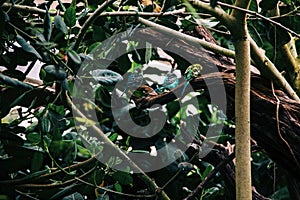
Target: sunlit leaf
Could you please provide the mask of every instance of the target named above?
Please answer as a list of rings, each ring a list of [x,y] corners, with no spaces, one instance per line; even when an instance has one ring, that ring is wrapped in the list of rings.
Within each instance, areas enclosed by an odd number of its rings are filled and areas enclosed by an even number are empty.
[[[202,174],[202,175],[201,179],[204,180],[207,176],[208,175],[213,171],[214,167],[212,165],[208,165],[205,170]]]
[[[79,117],[75,117],[75,119],[79,122],[83,123],[87,125],[92,126],[96,124],[96,122],[92,120],[85,118]]]
[[[152,44],[148,42],[146,42],[146,46],[145,59],[145,63],[149,63],[150,59],[151,61],[152,53]]]
[[[122,187],[117,181],[114,185],[114,188],[117,190],[115,191],[122,192]]]
[[[109,135],[109,139],[113,142],[116,141],[118,137],[118,133],[114,133],[110,136]]]

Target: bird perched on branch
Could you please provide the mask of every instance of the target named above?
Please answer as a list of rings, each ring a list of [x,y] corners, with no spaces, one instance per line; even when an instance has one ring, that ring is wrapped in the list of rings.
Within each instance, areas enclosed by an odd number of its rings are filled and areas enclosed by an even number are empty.
[[[181,96],[183,95],[185,91],[187,86],[188,86],[189,82],[195,78],[196,78],[200,75],[201,71],[204,68],[199,64],[193,64],[189,66],[186,70],[184,74],[185,79],[185,83],[183,87],[183,89],[181,95]]]
[[[133,72],[129,72],[129,75],[127,80],[126,87],[122,94],[120,95],[123,96],[124,92],[125,94],[128,89],[137,89],[140,85],[141,87],[141,85],[143,81],[143,74],[141,70],[142,69],[137,70]]]
[[[168,72],[165,78],[164,79],[162,86],[157,88],[156,90],[155,88],[155,92],[160,93],[165,89],[169,89],[170,90],[176,88],[178,86],[178,82],[179,82],[177,77],[176,74],[172,73],[173,72]]]

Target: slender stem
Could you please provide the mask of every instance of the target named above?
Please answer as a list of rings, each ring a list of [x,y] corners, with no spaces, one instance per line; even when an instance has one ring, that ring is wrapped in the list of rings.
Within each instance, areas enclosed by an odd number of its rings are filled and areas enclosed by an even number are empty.
[[[230,8],[234,10],[241,11],[248,14],[252,15],[268,22],[279,27],[292,34],[292,35],[297,37],[300,38],[300,35],[294,31],[281,24],[280,23],[273,20],[272,20],[274,17],[272,19],[264,16],[254,11],[249,10],[247,9],[232,5],[228,4],[219,1],[216,3],[222,6]],[[296,12],[299,8],[298,6],[297,9],[292,11],[291,13],[292,13]],[[197,4],[197,2],[200,0],[193,0],[194,3]],[[284,16],[286,16],[285,14]]]
[[[2,6],[2,8],[11,8],[11,9],[25,12],[39,14],[44,14],[47,12],[43,9],[42,9],[30,6],[20,5],[14,5],[14,6],[10,3],[4,3]],[[184,13],[185,9],[181,9],[177,10],[158,13],[150,12],[138,12],[138,15],[141,16],[153,17],[160,16],[177,15],[182,14],[186,15],[190,15],[192,13]],[[137,12],[133,11],[115,11],[113,12],[107,12],[99,14],[99,18],[101,16],[136,16],[137,14]],[[53,16],[55,15],[59,15],[63,16],[65,12],[61,12],[57,13],[57,11],[49,10],[49,14]],[[88,13],[87,16],[90,16],[94,14],[95,13]],[[207,14],[199,13],[197,14],[201,15],[205,15]],[[77,13],[77,15],[80,15],[80,13]]]
[[[196,197],[197,194],[201,194],[200,193],[203,189],[206,184],[214,178],[217,173],[229,163],[234,159],[235,155],[235,153],[231,153],[230,155],[223,160],[221,160],[219,164],[209,173],[201,183],[197,186],[195,190],[190,193],[184,200],[188,200]]]
[[[100,138],[102,142],[111,148],[115,154],[120,157],[123,161],[128,163],[132,169],[134,171],[135,171],[139,172],[139,176],[145,183],[149,185],[152,191],[160,191],[160,189],[152,179],[147,175],[145,173],[139,166],[135,163],[120,149],[104,134],[102,130],[97,127],[98,126],[93,125],[91,128],[94,132]],[[86,119],[87,118],[76,106],[72,101],[70,97],[66,93],[67,100],[70,107],[72,107],[73,112],[77,115],[81,117]],[[160,194],[162,198],[168,200],[169,198],[165,192],[161,190]]]
[[[90,26],[99,16],[109,5],[116,1],[117,0],[106,0],[101,6],[95,10],[93,14],[86,20],[82,27],[79,31],[77,35],[76,36],[76,41],[73,49],[76,51],[78,48],[80,44],[84,38],[86,32]]]
[[[16,5],[14,5],[10,3],[6,3],[8,2],[4,3],[3,2],[2,8],[8,8],[12,10],[23,11],[30,13],[43,14],[47,13],[46,12],[46,10],[31,6],[19,5],[14,4]],[[55,15],[56,13],[57,12],[49,11],[49,14]]]
[[[143,195],[129,194],[115,191],[108,188],[97,186],[90,183],[79,178],[75,177],[75,179],[82,183],[91,187],[97,188],[106,192],[113,193],[113,194],[121,196],[128,197],[136,199],[137,198],[141,199],[148,198],[153,198],[157,195],[156,194],[150,195]]]
[[[44,184],[40,183],[32,184],[33,183],[28,184],[24,184],[16,186],[16,188],[37,188],[41,189],[50,188],[57,188],[64,187],[68,186],[77,181],[78,177],[79,179],[83,179],[90,175],[96,168],[94,167],[85,173],[76,178],[76,177],[73,178],[65,181],[61,183],[54,183],[56,184],[50,183]]]
[[[276,84],[279,85],[284,88],[288,95],[292,98],[298,102],[300,102],[300,100],[296,93],[290,85],[278,70],[274,64],[266,57],[262,51],[257,45],[253,39],[249,36],[250,37],[251,55],[252,58],[257,65],[261,67],[259,69],[263,75],[268,78],[275,81]]]
[[[298,102],[300,102],[300,100],[296,93],[290,85],[282,75],[277,69],[275,65],[269,60],[251,37],[252,36],[248,36],[250,41],[251,51],[251,57],[260,71],[263,76],[268,78],[272,80],[277,84],[283,88],[288,94],[291,97]],[[192,0],[193,4],[205,10],[217,18],[222,22],[229,28],[234,24],[231,18],[229,18],[227,14],[221,15],[222,11],[220,11],[221,9],[217,7],[213,9],[208,4],[198,0]],[[236,8],[235,6],[231,6],[232,8]],[[231,28],[232,31],[235,28]],[[217,3],[220,4],[220,2]],[[227,19],[222,19],[225,18]]]
[[[204,48],[210,50],[215,53],[219,53],[219,54],[227,56],[233,58],[235,57],[235,55],[234,51],[229,50],[222,47],[205,41],[194,37],[177,31],[166,27],[155,23],[140,17],[138,19],[139,23],[140,22],[146,25],[146,26],[153,27],[158,30],[171,35],[179,38],[189,42],[197,45],[201,45]]]

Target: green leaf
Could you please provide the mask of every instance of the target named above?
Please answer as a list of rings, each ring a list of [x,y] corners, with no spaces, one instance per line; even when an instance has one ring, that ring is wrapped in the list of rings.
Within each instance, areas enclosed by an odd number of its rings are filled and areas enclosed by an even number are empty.
[[[180,103],[177,101],[172,101],[167,104],[168,116],[170,120],[172,118],[179,112],[180,108]]]
[[[105,32],[101,26],[95,26],[94,24],[93,29],[93,39],[96,41],[100,41],[100,42],[106,39],[107,37],[106,38],[106,34]]]
[[[212,188],[207,188],[209,189],[205,190],[205,199],[216,199],[216,196],[221,192],[220,189],[221,188],[215,187],[210,187]]]
[[[60,81],[64,80],[67,76],[67,74],[65,70],[61,66],[57,65],[45,65],[41,67],[40,74],[39,74],[41,79],[46,82]]]
[[[151,61],[152,53],[152,44],[148,42],[146,42],[146,46],[145,57],[145,63],[149,63],[150,59]]]
[[[69,193],[71,193],[77,189],[78,187],[78,185],[76,184],[70,184],[63,188],[58,192],[49,198],[49,200],[59,199],[68,200],[84,200],[84,198],[80,193],[76,192],[72,194]],[[68,195],[69,194],[71,195]],[[62,198],[63,197],[65,198]]]
[[[275,8],[278,2],[278,0],[263,0],[259,3],[259,7],[260,7],[265,10],[271,10]]]
[[[123,80],[123,77],[118,73],[111,70],[105,69],[97,69],[92,71],[91,70],[91,74],[95,80],[99,82],[101,84],[105,86],[112,86],[116,84],[119,81]]]
[[[120,183],[120,184],[125,185],[131,185],[133,184],[133,180],[132,176],[128,173],[120,171],[116,171],[118,172],[113,173],[112,178]]]
[[[33,132],[31,133],[30,133],[26,135],[27,141],[33,144],[36,144],[41,142],[41,134],[37,132]]]
[[[4,21],[5,22],[9,22],[10,20],[10,18],[8,14],[6,13],[8,12],[3,11]]]
[[[201,179],[204,180],[207,176],[207,175],[213,171],[214,167],[212,165],[208,165],[205,170],[202,174]]]
[[[84,200],[85,198],[80,193],[76,192],[74,193],[69,195],[64,197],[64,198],[61,199],[64,200],[76,200],[74,199],[79,200]],[[77,188],[77,185],[74,185],[74,188],[76,186]]]
[[[23,99],[30,91],[31,90],[24,92],[24,93],[15,99],[9,106],[11,108],[19,104],[22,99],[23,101]]]
[[[49,148],[49,149],[51,153],[55,159],[62,158],[62,159],[65,163],[70,164],[76,159],[77,153],[77,147],[76,142],[75,142],[71,140],[55,140],[54,142],[53,140]]]
[[[96,88],[95,93],[95,100],[99,102],[96,103],[101,103],[101,105],[109,108],[111,107],[111,96],[108,90],[104,87],[100,85],[100,86]]]
[[[87,53],[89,53],[93,51],[95,49],[100,45],[101,45],[101,42],[96,42],[92,44],[88,47]]]
[[[71,60],[76,64],[80,65],[81,63],[81,59],[79,55],[78,56],[77,52],[71,49],[70,48],[67,52],[67,54],[70,59]]]
[[[66,34],[68,31],[68,29],[66,25],[61,16],[57,15],[54,17],[54,26],[63,33]]]
[[[51,132],[51,128],[52,128],[51,122],[48,117],[45,116],[41,118],[39,122],[41,130],[42,133],[47,134]]]
[[[91,177],[91,181],[93,181],[95,185],[101,185],[101,182],[102,184],[106,175],[106,172],[104,170],[100,169],[99,170],[95,170],[92,176]]]
[[[37,171],[26,176],[20,179],[23,181],[30,180],[31,180],[35,178],[36,177],[38,177],[44,174],[49,174],[51,172],[50,168],[46,165],[45,167],[46,169],[39,171]]]
[[[46,40],[46,41],[50,41],[52,30],[52,24],[49,12],[47,6],[46,9],[46,14],[44,20],[44,36]]]
[[[10,69],[2,71],[3,74],[8,76],[19,80],[20,81],[24,81],[26,77],[25,73],[19,70],[13,69]]]
[[[34,152],[31,164],[31,172],[37,172],[42,166],[44,158],[43,159],[43,154],[40,152]]]
[[[108,194],[104,193],[105,194],[100,194],[97,198],[96,200],[109,200],[110,199]]]
[[[71,6],[65,11],[64,16],[64,20],[66,25],[71,28],[72,27],[76,24],[76,11],[75,7]]]
[[[110,137],[109,135],[109,139],[113,142],[117,140],[118,134],[119,133],[113,133]]]
[[[92,126],[96,124],[97,122],[94,121],[90,119],[79,117],[75,117],[75,119],[79,122],[86,124],[84,125]]]
[[[52,103],[50,103],[49,105],[48,103],[49,110],[50,108],[53,112],[54,111],[59,114],[63,116],[65,115],[65,107],[63,105],[59,105],[59,106]]]
[[[117,181],[114,185],[114,188],[117,190],[115,191],[122,192],[122,187]]]
[[[20,44],[24,51],[34,54],[38,59],[42,60],[42,59],[41,55],[37,52],[33,46],[27,43],[27,42],[22,36],[18,35],[16,37],[18,43]]]
[[[8,86],[15,87],[19,87],[17,88],[29,90],[33,89],[34,88],[30,85],[22,82],[18,80],[12,78],[1,73],[0,74],[0,83],[4,84]]]
[[[178,167],[179,169],[188,171],[192,169],[193,169],[194,166],[192,166],[194,165],[188,162],[180,162],[178,165]]]

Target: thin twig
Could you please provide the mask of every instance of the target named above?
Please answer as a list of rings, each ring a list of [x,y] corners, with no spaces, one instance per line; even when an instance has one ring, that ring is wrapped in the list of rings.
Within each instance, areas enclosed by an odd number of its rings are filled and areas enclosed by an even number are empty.
[[[194,44],[201,45],[202,47],[215,53],[219,53],[219,54],[227,56],[233,58],[235,57],[235,55],[234,51],[229,50],[220,46],[205,41],[194,37],[177,31],[166,27],[155,23],[140,17],[138,19],[139,23],[140,22],[146,25],[146,26],[153,27],[158,30],[171,35],[177,37],[186,41]]]
[[[298,168],[299,169],[300,169],[300,165],[290,145],[289,144],[282,135],[281,133],[280,126],[279,115],[280,101],[276,94],[275,93],[274,89],[273,82],[271,82],[272,93],[276,100],[276,122],[277,132],[281,140],[285,143],[291,154]]]
[[[38,200],[40,199],[30,196],[30,195],[18,190],[15,190],[16,192],[17,193],[27,198],[27,199]]]
[[[75,177],[64,182],[60,183],[40,184],[42,183],[36,184],[24,184],[16,186],[18,188],[38,188],[42,189],[47,188],[58,188],[67,186],[77,181],[78,178],[81,179],[85,178],[86,177],[92,173],[96,168],[97,167],[94,167],[85,173],[79,176],[80,177]]]
[[[162,198],[167,200],[169,198],[165,192],[160,190],[160,189],[152,179],[133,161],[117,146],[104,134],[102,130],[97,127],[98,126],[93,125],[92,127],[91,125],[92,130],[96,133],[103,142],[104,143],[110,147],[120,158],[127,162],[130,167],[131,167],[133,171],[137,171],[139,173],[138,176],[148,185],[149,185],[152,191],[162,191],[158,194],[160,194]],[[66,93],[67,102],[72,109],[74,113],[85,119],[87,118],[77,107],[72,101],[68,94]]]
[[[82,168],[85,166],[89,165],[94,162],[96,161],[96,157],[99,155],[97,153],[96,155],[82,162],[74,164],[70,166],[63,168],[65,171],[68,170],[72,171],[77,169]],[[32,180],[33,179],[26,181],[40,181],[44,179],[49,179],[54,176],[59,174],[62,173],[62,170],[58,168],[56,169],[54,169],[54,171],[50,173],[40,175],[40,176],[36,177]],[[1,179],[0,184],[5,185],[7,184],[12,185],[17,185],[22,183],[22,184],[26,183],[23,178],[19,178],[19,179],[6,180],[2,180]]]
[[[177,10],[171,11],[157,13],[153,12],[145,12],[125,11],[121,11],[107,12],[99,14],[99,17],[106,16],[135,16],[138,14],[139,16],[152,17],[160,16],[177,15],[181,14],[184,15],[188,15],[192,14],[188,12],[184,13],[185,9],[181,9]],[[19,5],[14,5],[14,6],[10,3],[4,3],[2,6],[2,8],[10,8],[21,11],[36,14],[46,14],[46,12],[44,9],[36,8],[38,7]],[[52,16],[59,15],[63,16],[65,12],[61,12],[57,13],[57,11],[49,10],[49,14]],[[90,16],[94,14],[95,13],[88,13],[87,16]],[[197,13],[200,15],[206,16],[208,15],[201,13]],[[80,13],[75,14],[78,15],[80,15]]]
[[[293,10],[287,13],[277,16],[273,16],[268,19],[277,19],[286,17],[293,16],[293,14],[297,14],[297,12],[300,8],[300,6],[297,7]]]
[[[94,185],[79,178],[75,177],[75,179],[84,184],[92,187],[100,189],[100,190],[104,190],[106,192],[112,193],[117,195],[126,197],[135,198],[155,198],[153,197],[157,196],[157,194],[147,195],[141,195],[129,194],[125,193],[112,190],[108,188],[102,187],[95,185]]]
[[[219,163],[205,178],[197,187],[194,191],[187,196],[184,200],[188,200],[193,198],[194,196],[198,195],[203,188],[221,169],[235,158],[235,153],[231,153],[231,154]]]
[[[7,3],[5,3],[0,7],[4,8],[8,8],[12,10],[16,10],[32,13],[41,14],[45,14],[46,12],[46,10],[31,6],[19,5],[15,4],[15,5],[5,2]],[[50,11],[49,10],[49,14],[54,15],[56,14],[56,12]]]
[[[266,21],[279,27],[292,34],[292,35],[297,37],[300,38],[300,35],[294,31],[286,27],[278,22],[275,21],[260,14],[256,12],[249,10],[234,6],[235,5],[229,5],[229,4],[218,1],[217,0],[217,4],[221,5],[222,6],[237,10],[241,11],[248,14],[258,17]],[[194,3],[196,4],[198,0],[193,0],[193,4]],[[205,2],[209,2],[207,1],[202,1]]]
[[[75,52],[78,48],[80,44],[84,38],[86,32],[90,26],[99,16],[106,8],[114,2],[117,0],[107,0],[109,1],[105,1],[100,7],[96,9],[92,15],[86,20],[82,27],[79,31],[75,38],[76,40],[73,50],[74,48]]]

